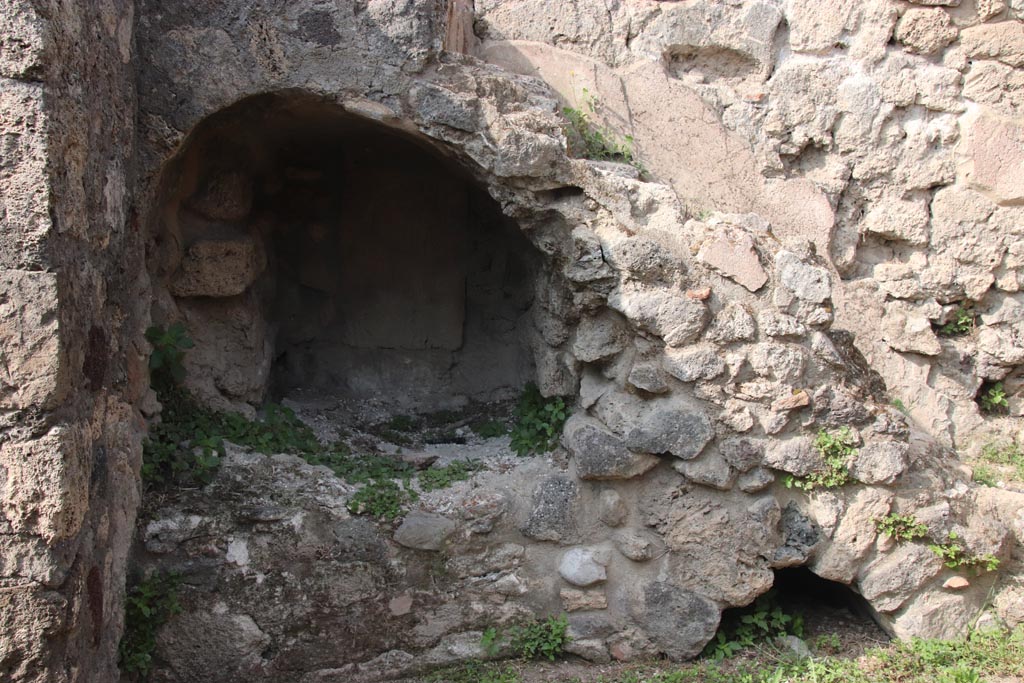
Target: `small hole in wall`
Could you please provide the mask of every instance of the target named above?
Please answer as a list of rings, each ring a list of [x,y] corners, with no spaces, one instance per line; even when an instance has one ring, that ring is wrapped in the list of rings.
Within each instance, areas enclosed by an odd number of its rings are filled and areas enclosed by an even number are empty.
[[[804,639],[810,644],[820,643],[825,650],[834,645],[833,635],[837,636],[843,652],[855,652],[859,654],[862,650],[888,641],[888,637],[874,619],[873,612],[865,599],[847,585],[822,578],[804,566],[776,570],[773,587],[780,607],[787,613],[802,615],[804,622]],[[825,641],[833,641],[831,646]]]

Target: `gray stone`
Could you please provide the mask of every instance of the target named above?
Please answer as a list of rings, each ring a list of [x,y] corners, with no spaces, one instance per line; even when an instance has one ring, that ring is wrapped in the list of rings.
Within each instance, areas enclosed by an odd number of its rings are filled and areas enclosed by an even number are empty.
[[[807,659],[812,657],[812,652],[803,639],[793,635],[781,636],[775,639],[776,644],[781,648],[789,650],[791,654],[800,659]]]
[[[628,517],[628,509],[625,502],[620,494],[616,491],[612,489],[606,489],[600,492],[598,499],[598,517],[601,522],[611,527],[619,527],[625,522]]]
[[[409,513],[395,532],[394,537],[395,542],[406,547],[419,550],[436,551],[441,549],[447,539],[456,529],[456,523],[441,515],[417,510]]]
[[[677,290],[661,287],[656,288],[632,286],[624,286],[617,289],[609,298],[609,305],[624,315],[640,329],[660,337],[670,346],[681,346],[695,340],[703,330],[706,324],[708,314],[706,305],[699,301],[692,300]]]
[[[699,379],[711,380],[723,373],[726,368],[725,363],[712,346],[707,345],[691,346],[679,349],[666,349],[664,360],[664,368],[671,375],[684,382],[692,382]]]
[[[593,362],[605,359],[622,351],[625,345],[624,331],[618,316],[609,310],[597,316],[588,316],[581,319],[576,331],[576,335],[572,345],[572,351],[578,360],[585,362]]]
[[[799,510],[795,503],[791,502],[782,510],[780,525],[783,535],[783,544],[776,549],[772,557],[772,567],[777,568],[799,566],[806,562],[817,545],[821,537],[821,532],[817,525]]]
[[[576,483],[567,477],[556,475],[547,478],[538,483],[532,495],[532,508],[526,521],[520,528],[523,534],[536,540],[561,542],[571,540],[577,533],[575,516],[574,512],[578,496],[578,488]]]
[[[737,472],[727,463],[719,452],[710,450],[698,458],[691,460],[673,462],[673,468],[688,479],[698,484],[721,490],[727,490],[731,488],[737,477]]]
[[[906,443],[897,441],[886,441],[870,444],[860,448],[850,467],[850,473],[857,480],[865,484],[891,484],[907,469],[909,447]]]
[[[801,261],[795,254],[785,251],[780,251],[776,257],[776,265],[779,275],[779,284],[790,292],[798,299],[817,304],[824,303],[831,295],[831,279],[829,273],[824,269],[809,265]]]
[[[765,454],[764,463],[768,466],[798,476],[806,476],[819,468],[823,461],[821,455],[814,446],[814,438],[804,436],[780,440],[775,440],[771,442]]]
[[[761,442],[748,438],[740,437],[722,440],[719,444],[718,448],[726,462],[740,472],[745,472],[761,464],[764,454],[764,446]]]
[[[694,658],[715,634],[720,620],[720,611],[715,603],[696,593],[665,582],[647,583],[642,590],[642,599],[632,605],[633,616],[641,625],[660,651],[676,662]]]
[[[756,327],[753,317],[742,304],[730,303],[723,308],[714,318],[706,334],[708,340],[724,344],[740,341],[747,341],[753,339],[756,333]]]
[[[711,421],[704,412],[675,409],[668,406],[652,405],[635,426],[626,434],[625,441],[628,447],[637,451],[660,454],[669,453],[681,459],[690,459],[698,456],[715,434]]]
[[[763,490],[769,486],[774,482],[775,477],[769,469],[762,467],[757,467],[749,471],[739,475],[736,481],[737,488],[746,493],[753,493]]]
[[[867,567],[858,582],[859,592],[871,603],[873,608],[882,612],[892,612],[897,610],[919,589],[942,571],[943,565],[942,560],[924,545],[915,543],[904,543],[881,556]]]
[[[645,453],[635,453],[626,448],[622,440],[607,429],[598,421],[577,413],[566,423],[563,433],[563,443],[572,455],[576,463],[578,476],[583,480],[626,479],[641,475],[655,466],[658,461],[658,457]]]
[[[795,318],[787,314],[769,310],[762,310],[758,315],[758,326],[765,335],[773,337],[802,336],[807,332],[806,326]]]
[[[608,560],[606,551],[588,548],[572,548],[563,555],[559,565],[559,574],[566,581],[578,587],[587,587],[607,580],[606,567]]]
[[[579,657],[587,661],[595,663],[607,663],[611,661],[611,657],[603,640],[599,639],[580,639],[576,640],[570,640],[563,650],[568,653]]]
[[[641,361],[634,364],[630,371],[627,379],[631,385],[643,391],[654,394],[661,394],[669,391],[669,386],[666,380],[666,374],[658,364],[650,361]]]

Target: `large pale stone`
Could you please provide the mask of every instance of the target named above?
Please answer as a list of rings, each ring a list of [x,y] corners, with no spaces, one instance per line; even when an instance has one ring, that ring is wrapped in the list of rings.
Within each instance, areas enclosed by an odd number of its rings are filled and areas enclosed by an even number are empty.
[[[725,362],[711,345],[699,345],[697,346],[689,346],[679,349],[666,349],[664,360],[664,368],[671,375],[684,382],[692,382],[698,380],[711,380],[723,373],[726,369]]]
[[[957,37],[957,30],[952,24],[949,14],[940,8],[933,9],[913,8],[906,11],[896,25],[895,32],[896,38],[914,52],[925,54],[931,54],[952,42]]]
[[[662,337],[668,346],[681,346],[696,339],[704,328],[708,317],[707,308],[703,303],[688,298],[681,292],[663,288],[619,287],[609,298],[609,305],[623,314],[640,329]]]
[[[1002,118],[986,112],[980,112],[965,121],[965,148],[960,167],[969,187],[976,189],[999,204],[1018,204],[1024,202],[1024,124],[1012,118]],[[1024,32],[1020,37],[1022,54],[1024,54]]]
[[[994,59],[1014,67],[1024,67],[1024,23],[1017,21],[1007,21],[990,24],[984,24],[968,28],[961,32],[961,44],[968,56],[977,59]]]
[[[703,243],[696,257],[724,276],[733,280],[753,293],[764,285],[768,278],[758,258],[753,239],[749,234],[737,228],[723,225],[718,227],[716,234]]]
[[[0,354],[4,371],[0,379],[0,408],[17,409],[33,406],[45,408],[55,405],[62,397],[67,388],[64,384],[63,371],[66,364],[65,351],[60,342],[59,329],[60,319],[57,313],[57,279],[53,273],[13,271],[0,271]]]

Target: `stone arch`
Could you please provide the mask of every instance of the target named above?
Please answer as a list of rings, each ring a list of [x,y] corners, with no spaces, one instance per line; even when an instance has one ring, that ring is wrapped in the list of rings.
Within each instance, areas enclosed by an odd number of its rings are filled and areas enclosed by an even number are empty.
[[[562,218],[547,210],[525,222],[512,220],[488,192],[481,169],[458,148],[418,133],[411,122],[390,118],[383,121],[352,113],[332,100],[295,89],[248,96],[198,122],[160,174],[150,223],[155,322],[182,321],[197,345],[187,356],[187,384],[209,405],[248,412],[270,393],[280,395],[302,389],[320,390],[359,399],[384,396],[407,407],[445,408],[469,400],[508,397],[536,378],[534,357],[544,339],[536,333],[532,313],[539,281],[553,277],[551,262],[568,233]]]

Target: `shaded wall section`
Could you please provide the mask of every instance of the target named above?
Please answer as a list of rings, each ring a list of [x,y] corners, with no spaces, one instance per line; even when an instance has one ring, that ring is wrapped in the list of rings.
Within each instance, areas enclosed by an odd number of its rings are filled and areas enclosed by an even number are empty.
[[[133,224],[127,188],[132,169],[136,109],[132,57],[133,2],[99,4],[12,0],[0,7],[0,446],[0,681],[54,683],[117,680],[116,654],[123,616],[123,589],[126,557],[138,501],[137,479],[144,425],[135,408],[149,385],[142,352],[138,345],[144,325],[141,292],[146,290],[140,238]]]
[[[182,154],[167,170],[158,229],[157,269],[171,296],[158,299],[158,318],[184,317],[198,348],[190,355],[192,387],[211,403],[260,402],[269,387],[278,396],[302,390],[354,398],[377,397],[406,405],[435,407],[503,396],[521,387],[532,375],[532,362],[524,338],[538,256],[518,228],[461,168],[421,141],[344,113],[330,103],[297,94],[251,97],[199,124]]]

